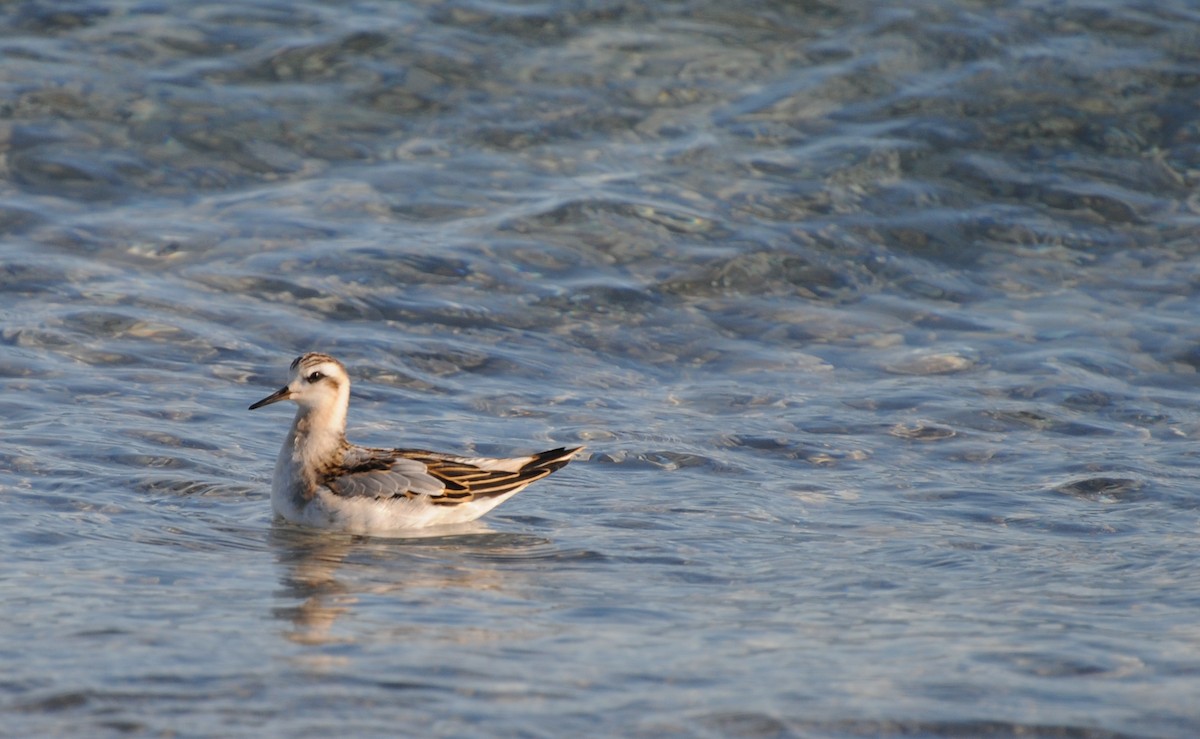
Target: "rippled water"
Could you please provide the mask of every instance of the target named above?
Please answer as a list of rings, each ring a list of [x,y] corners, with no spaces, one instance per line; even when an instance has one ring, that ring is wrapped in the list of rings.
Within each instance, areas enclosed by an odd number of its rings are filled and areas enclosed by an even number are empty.
[[[1200,13],[1189,3],[766,2],[321,3],[79,2],[0,4],[0,298],[1,334],[0,541],[0,732],[15,735],[155,735],[1190,737],[1200,732],[1200,585],[1195,578],[1200,370]],[[296,529],[271,520],[268,479],[289,412],[244,408],[282,383],[290,358],[311,348],[338,354],[355,376],[350,435],[358,442],[501,454],[586,442],[589,454],[469,528],[408,539],[356,538]]]

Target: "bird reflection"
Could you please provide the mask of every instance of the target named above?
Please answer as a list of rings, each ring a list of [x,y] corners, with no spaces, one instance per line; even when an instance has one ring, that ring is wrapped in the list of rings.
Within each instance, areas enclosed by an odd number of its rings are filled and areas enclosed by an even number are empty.
[[[496,590],[519,587],[523,578],[509,569],[501,571],[490,565],[487,559],[537,558],[549,542],[541,537],[494,531],[486,523],[476,522],[416,531],[401,538],[368,537],[312,530],[277,522],[271,529],[270,544],[281,567],[281,598],[297,600],[298,604],[276,608],[272,615],[290,624],[283,636],[294,643],[312,646],[353,643],[357,640],[353,630],[336,629],[339,620],[352,619],[363,595],[376,595],[404,590],[447,590],[451,589]]]

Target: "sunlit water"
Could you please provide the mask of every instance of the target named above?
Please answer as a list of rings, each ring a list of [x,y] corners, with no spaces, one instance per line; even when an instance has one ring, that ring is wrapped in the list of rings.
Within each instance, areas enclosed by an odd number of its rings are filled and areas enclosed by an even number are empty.
[[[86,1],[0,5],[0,338],[0,524],[0,733],[11,735],[329,736],[1190,737],[1200,733],[1200,578],[1196,578],[1200,338],[1200,15],[1190,3],[716,2],[195,3]],[[350,435],[358,442],[499,455],[584,442],[589,454],[469,527],[409,539],[355,538],[279,525],[268,510],[269,474],[291,412],[245,407],[282,384],[292,357],[315,348],[343,358],[355,379]]]

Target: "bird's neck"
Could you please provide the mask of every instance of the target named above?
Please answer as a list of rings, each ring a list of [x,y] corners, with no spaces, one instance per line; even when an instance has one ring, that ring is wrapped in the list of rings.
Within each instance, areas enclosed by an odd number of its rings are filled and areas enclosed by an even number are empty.
[[[293,425],[290,443],[293,459],[308,469],[314,469],[338,463],[346,445],[345,432],[347,403],[338,403],[320,408],[300,408],[297,412]]]

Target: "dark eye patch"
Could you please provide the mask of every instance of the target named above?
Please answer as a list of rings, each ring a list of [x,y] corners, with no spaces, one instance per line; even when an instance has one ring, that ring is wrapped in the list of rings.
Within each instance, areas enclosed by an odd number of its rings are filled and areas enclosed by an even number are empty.
[[[311,383],[315,383],[325,378],[324,374],[318,371],[315,371],[306,377],[307,382]]]

